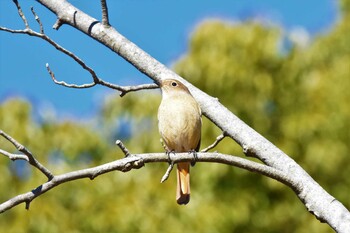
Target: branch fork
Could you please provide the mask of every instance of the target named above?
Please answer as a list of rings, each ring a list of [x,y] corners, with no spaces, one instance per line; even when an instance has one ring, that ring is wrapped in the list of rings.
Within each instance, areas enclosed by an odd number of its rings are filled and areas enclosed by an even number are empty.
[[[77,84],[70,84],[63,81],[58,81],[55,76],[48,63],[46,63],[46,68],[54,83],[68,88],[74,88],[79,89],[90,88],[96,85],[101,85],[115,90],[120,91],[120,97],[122,97],[127,93],[141,90],[150,89],[155,89],[159,88],[157,84],[153,83],[149,84],[145,84],[130,86],[122,86],[110,83],[103,80],[99,78],[95,71],[90,67],[81,59],[76,55],[70,51],[66,49],[57,43],[45,34],[43,25],[41,21],[39,16],[35,12],[33,7],[31,7],[31,11],[40,28],[40,32],[37,32],[31,29],[25,16],[17,0],[14,0],[15,5],[16,3],[17,10],[26,28],[21,30],[16,30],[3,27],[0,27],[0,30],[13,33],[22,34],[28,34],[28,35],[40,38],[44,40],[56,48],[56,49],[70,57],[76,62],[84,69],[89,72],[93,81],[89,83],[79,85]],[[107,7],[105,0],[101,0],[102,9],[103,13],[103,26],[109,26]],[[57,29],[63,24],[62,20],[58,19],[54,26],[55,29]]]
[[[21,203],[26,203],[26,209],[29,209],[30,202],[37,197],[45,193],[58,185],[71,181],[84,178],[88,178],[92,180],[98,176],[113,171],[127,172],[133,169],[138,169],[142,167],[147,163],[158,162],[169,162],[169,156],[165,153],[131,154],[121,141],[117,140],[117,144],[124,154],[126,156],[121,159],[94,167],[70,172],[63,174],[54,176],[50,171],[37,161],[31,152],[17,141],[0,129],[0,135],[13,144],[23,155],[12,154],[0,149],[0,153],[13,160],[20,159],[26,160],[30,164],[41,171],[46,176],[50,179],[46,182],[29,192],[16,196],[1,204],[0,205],[0,213],[1,213]],[[201,162],[213,162],[226,164],[243,168],[250,171],[259,173],[275,179],[292,187],[292,182],[289,177],[289,176],[278,170],[271,167],[238,157],[230,155],[226,155],[218,153],[201,153],[196,154],[196,161]],[[193,161],[193,155],[190,153],[174,153],[171,159],[171,163],[161,180],[162,183],[168,178],[176,162]]]
[[[262,174],[280,181],[293,189],[298,197],[311,213],[315,215],[321,222],[327,222],[336,232],[350,232],[350,213],[348,209],[320,186],[314,179],[291,158],[261,135],[243,122],[217,100],[198,89],[156,60],[122,35],[111,26],[106,27],[108,22],[107,7],[102,10],[102,24],[96,23],[95,19],[76,8],[67,1],[55,0],[37,0],[56,15],[64,19],[64,23],[72,26],[104,45],[122,57],[144,74],[148,76],[157,83],[161,80],[167,78],[179,79],[187,86],[200,106],[204,115],[222,130],[226,132],[227,136],[237,142],[248,156],[253,156],[265,164],[256,163],[249,160],[218,153],[198,153],[198,161],[207,162],[219,162],[239,167]],[[39,33],[31,30],[16,0],[14,1],[25,26],[25,30],[16,30],[0,27],[3,31],[26,34],[44,39],[56,48],[71,57],[85,69],[89,71],[95,83],[121,91],[121,97],[129,91],[158,88],[155,84],[149,84],[148,88],[141,88],[137,86],[128,88],[110,85],[97,81],[95,72],[79,59],[53,41],[45,35],[43,30]],[[115,169],[120,171],[124,166],[125,159],[136,159],[135,156],[142,159],[144,163],[151,162],[167,162],[167,157],[164,153],[160,155],[154,154],[140,154],[112,162],[114,164],[102,165],[98,169],[105,169],[104,173]],[[30,202],[35,196],[30,192],[15,197],[0,205],[0,213],[22,202]],[[92,171],[87,169],[54,177],[61,183],[90,176]],[[49,181],[41,186],[41,194],[51,189],[53,184]],[[74,9],[79,17],[70,17],[65,9]],[[185,154],[181,154],[180,160],[192,159]],[[179,154],[171,158],[176,161]],[[58,20],[57,28],[63,23]],[[8,153],[3,154],[9,158]],[[101,0],[102,5],[106,0]],[[11,157],[16,159],[16,154]]]

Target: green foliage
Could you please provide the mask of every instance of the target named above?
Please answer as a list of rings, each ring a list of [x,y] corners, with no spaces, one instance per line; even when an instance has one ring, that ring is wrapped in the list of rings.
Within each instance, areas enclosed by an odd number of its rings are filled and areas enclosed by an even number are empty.
[[[201,25],[193,35],[191,42],[191,51],[176,65],[176,72],[188,79],[204,91],[218,97],[222,103],[255,129],[289,154],[309,172],[322,185],[346,205],[350,204],[346,197],[349,169],[347,165],[350,135],[348,130],[350,117],[348,105],[350,97],[346,90],[350,88],[349,73],[349,24],[345,21],[340,22],[329,34],[317,37],[307,49],[293,45],[289,53],[283,55],[279,47],[283,40],[280,30],[252,22],[235,25],[220,22],[210,21]],[[287,189],[275,186],[269,187],[260,178],[254,179],[244,174],[243,183],[248,187],[239,187],[238,183],[230,193],[239,192],[239,198],[254,214],[251,218],[261,211],[270,217],[258,220],[262,223],[255,226],[246,223],[241,230],[235,221],[237,232],[301,232],[305,228],[309,232],[325,232],[330,231],[314,219],[310,219],[309,213],[301,209]],[[242,183],[242,175],[232,176],[228,170],[222,180],[217,181],[220,187],[237,178]],[[249,205],[252,201],[244,201],[241,195],[256,197],[257,206]],[[219,150],[230,153],[238,149],[222,144]],[[259,190],[256,195],[251,186]],[[310,226],[310,221],[315,223]]]
[[[341,0],[340,2],[341,10],[342,8],[342,13],[347,17],[349,16],[350,10],[350,1],[348,0]]]
[[[304,167],[322,186],[346,206],[350,206],[348,195],[350,185],[348,159],[350,135],[349,81],[350,45],[350,25],[346,19],[347,2],[343,1],[344,18],[327,34],[318,36],[305,48],[292,43],[289,52],[282,52],[285,40],[282,29],[253,22],[235,23],[216,21],[207,21],[201,24],[192,35],[189,50],[175,66],[176,71],[204,91],[219,98],[221,102],[251,126],[278,146]],[[32,203],[29,211],[25,211],[22,205],[6,212],[0,216],[0,232],[178,232],[184,230],[191,232],[332,232],[328,226],[320,223],[309,213],[291,190],[278,182],[240,169],[217,164],[198,163],[191,171],[192,199],[188,206],[178,206],[175,201],[175,178],[174,174],[163,184],[158,183],[166,170],[167,164],[149,164],[144,168],[126,173],[115,172],[98,177],[94,181],[86,180],[77,181],[62,185],[38,198]],[[159,91],[147,91],[138,93],[131,93],[122,98],[115,96],[107,97],[95,119],[87,122],[44,120],[39,123],[32,119],[33,111],[29,103],[22,99],[10,99],[0,104],[0,128],[29,148],[39,160],[57,174],[92,166],[124,157],[114,144],[115,139],[121,139],[133,153],[162,151],[157,126],[156,114],[160,99]],[[0,180],[0,203],[20,193],[29,191],[46,180],[41,174],[24,163],[12,162],[0,156],[0,169],[2,176]],[[220,132],[209,120],[203,118],[202,148],[211,143]],[[241,148],[231,140],[225,139],[215,150],[225,153],[242,155]],[[0,139],[0,148],[14,152],[13,146],[4,139]]]

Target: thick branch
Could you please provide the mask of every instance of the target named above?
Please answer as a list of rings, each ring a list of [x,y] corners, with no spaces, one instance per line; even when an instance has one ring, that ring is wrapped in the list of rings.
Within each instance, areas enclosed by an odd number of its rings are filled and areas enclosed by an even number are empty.
[[[69,3],[56,0],[37,0],[42,4],[53,12],[64,23],[72,26],[93,38],[106,46],[132,64],[141,72],[153,79],[157,83],[163,79],[170,78],[179,79],[187,85],[193,95],[200,104],[203,114],[207,117],[231,138],[241,145],[245,153],[256,157],[266,164],[287,174],[293,174],[293,178],[298,185],[292,188],[310,212],[323,222],[327,222],[333,229],[339,232],[350,232],[350,213],[340,202],[336,201],[334,197],[329,194],[316,182],[292,159],[266,139],[239,119],[217,100],[198,89],[167,68],[138,47],[123,36],[112,27],[105,27],[96,20],[78,9]]]
[[[168,156],[164,153],[152,153],[148,154],[133,154],[127,157],[109,163],[94,167],[71,172],[55,176],[49,181],[28,192],[14,197],[0,205],[0,213],[12,208],[22,203],[26,203],[27,207],[32,200],[59,185],[71,181],[86,178],[93,179],[98,176],[113,171],[120,171],[124,172],[142,167],[145,163],[164,162],[168,162]],[[299,184],[293,184],[293,181],[289,175],[263,164],[257,163],[240,157],[217,153],[198,153],[197,155],[196,162],[209,162],[220,163],[238,167],[257,173],[261,174],[279,181],[291,187]],[[171,156],[172,162],[193,161],[193,155],[188,153],[179,153]]]
[[[200,104],[203,114],[207,117],[230,137],[242,146],[244,152],[248,155],[256,157],[266,164],[286,174],[291,174],[294,182],[293,189],[309,211],[322,221],[328,223],[332,228],[338,232],[350,232],[350,213],[341,203],[337,201],[330,195],[301,168],[298,164],[270,142],[240,120],[226,108],[216,99],[199,90],[160,63],[124,37],[111,27],[106,27],[93,18],[76,8],[66,1],[56,0],[36,0],[49,9],[58,16],[58,25],[69,24],[103,44],[132,64],[139,70],[151,78],[157,83],[161,80],[167,78],[172,78],[179,79],[187,85],[193,95]],[[0,30],[21,33],[17,31],[4,28],[0,28]],[[28,31],[26,24],[26,29],[21,31]]]

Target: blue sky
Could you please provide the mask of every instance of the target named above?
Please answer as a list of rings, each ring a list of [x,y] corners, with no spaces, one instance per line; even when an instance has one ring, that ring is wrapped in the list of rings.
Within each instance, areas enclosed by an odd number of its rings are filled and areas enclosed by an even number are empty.
[[[253,0],[217,0],[194,0],[190,1],[182,0],[109,0],[108,4],[111,24],[121,33],[151,55],[169,67],[186,52],[191,33],[199,23],[208,18],[217,18],[227,20],[242,21],[253,18],[266,21],[271,21],[288,31],[301,27],[308,31],[312,36],[326,32],[332,27],[339,17],[338,1],[332,0],[289,0],[285,1],[277,0],[267,0],[263,1]],[[49,63],[58,80],[79,84],[91,82],[91,76],[68,57],[60,53],[44,41],[37,38],[0,31],[0,103],[14,96],[23,96],[34,104],[35,110],[39,111],[47,108],[54,109],[58,115],[67,117],[80,118],[92,116],[96,111],[103,97],[114,92],[104,87],[97,87],[81,90],[71,89],[56,85],[52,82],[44,64]],[[86,64],[93,68],[102,79],[121,85],[150,82],[147,78],[115,54],[87,36],[68,26],[63,25],[58,32],[51,28],[57,18],[48,10],[33,0],[19,0],[23,10],[32,28],[38,30],[38,26],[32,16],[30,9],[32,5],[43,22],[46,33],[58,43],[74,53],[84,60]],[[23,29],[24,25],[19,17],[14,4],[9,0],[0,0],[0,26],[16,29]],[[100,0],[69,0],[72,4],[94,17],[100,20]]]

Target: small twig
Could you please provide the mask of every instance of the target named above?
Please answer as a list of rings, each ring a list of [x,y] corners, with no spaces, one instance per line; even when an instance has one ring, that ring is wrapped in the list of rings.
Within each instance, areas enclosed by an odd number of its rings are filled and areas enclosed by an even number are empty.
[[[20,16],[24,22],[26,29],[22,30],[15,30],[3,27],[0,27],[0,31],[1,30],[13,33],[26,34],[33,36],[38,37],[46,41],[53,46],[58,50],[63,53],[70,57],[78,63],[81,67],[89,72],[92,77],[93,81],[92,83],[83,84],[79,85],[75,84],[69,84],[63,81],[58,81],[55,77],[54,73],[50,68],[48,64],[45,65],[54,83],[65,87],[82,89],[85,88],[90,88],[98,84],[104,86],[120,91],[120,96],[122,97],[129,92],[137,91],[145,89],[154,89],[159,88],[157,84],[144,84],[132,86],[121,86],[110,83],[103,80],[99,78],[93,69],[85,64],[85,62],[73,53],[58,44],[45,34],[41,20],[32,7],[31,10],[34,16],[40,27],[40,33],[35,31],[30,28],[26,19],[22,11],[20,6],[16,0],[13,1],[15,2]],[[102,8],[105,13],[107,17],[103,17],[108,24],[108,17],[107,6],[105,0],[101,0]],[[62,23],[62,21],[58,20],[53,28],[58,28]]]
[[[30,201],[26,201],[25,204],[25,209],[28,210],[29,210],[30,204],[31,202]]]
[[[116,146],[117,144],[118,146],[122,151],[125,155],[125,157],[129,157],[130,156],[130,152],[129,151],[122,142],[123,141],[117,140],[116,142]]]
[[[169,165],[168,169],[167,170],[163,176],[160,182],[162,183],[166,181],[168,178],[170,174],[173,169],[174,165],[174,162],[171,162]]]
[[[110,83],[100,79],[96,77],[94,82],[86,84],[79,85],[75,84],[69,84],[64,81],[58,81],[55,77],[55,76],[48,63],[47,62],[46,67],[54,83],[55,83],[62,86],[70,88],[78,88],[76,89],[90,88],[98,84],[120,91],[120,97],[123,97],[126,93],[145,89],[154,89],[159,88],[157,84],[144,84],[133,86],[121,86]]]
[[[95,82],[88,84],[77,85],[75,84],[69,84],[63,81],[59,81],[56,79],[54,74],[50,68],[48,63],[47,62],[46,67],[54,83],[56,83],[56,84],[71,88],[89,88],[95,86],[96,84]]]
[[[33,14],[35,19],[39,25],[40,27],[40,33],[43,34],[44,34],[44,29],[41,21],[39,17],[34,10],[33,6],[32,8],[31,6],[31,10]]]
[[[13,154],[10,156],[9,157],[10,153],[1,153],[13,160],[12,158],[14,158],[17,156],[17,159],[23,159],[28,161],[29,163],[30,164],[35,167],[39,170],[50,180],[55,176],[45,167],[38,161],[37,161],[33,155],[28,149],[18,142],[13,138],[1,130],[0,131],[0,135],[3,136],[3,137],[14,145],[18,151],[22,152],[26,157],[27,155],[27,159],[25,159],[22,157],[18,157],[18,155],[13,155]]]
[[[131,92],[140,90],[151,89],[156,89],[160,87],[158,85],[153,83],[154,84],[144,84],[133,86],[125,86],[121,88],[123,89],[122,92],[121,90],[120,97],[122,97],[129,92]]]
[[[53,26],[51,27],[56,30],[57,30],[63,25],[63,21],[61,19],[57,19],[57,20]]]
[[[34,31],[30,29],[21,30],[17,30],[9,29],[4,27],[0,27],[0,31],[1,30],[13,33],[26,34],[37,37],[41,38],[53,45],[56,49],[64,53],[74,59],[81,67],[89,72],[93,78],[93,82],[91,83],[79,85],[75,84],[69,84],[63,81],[58,81],[55,76],[48,63],[46,65],[47,70],[53,81],[55,83],[64,87],[81,89],[86,88],[90,88],[98,84],[104,86],[120,91],[120,97],[122,97],[126,94],[130,92],[142,90],[147,89],[156,89],[160,87],[155,83],[149,84],[144,84],[132,86],[121,86],[110,83],[103,80],[98,77],[93,69],[89,67],[78,57],[69,51],[59,45],[44,34],[39,33]]]
[[[200,151],[202,152],[206,152],[212,149],[218,145],[227,135],[225,131],[222,134],[217,137],[214,143],[205,148]]]
[[[108,9],[107,5],[106,0],[101,0],[102,17],[102,24],[105,26],[110,26],[109,21],[108,13]]]
[[[13,161],[18,160],[24,160],[28,162],[29,162],[29,160],[27,156],[20,154],[16,154],[10,153],[1,149],[0,150],[0,154],[2,154],[7,157]]]
[[[23,12],[20,5],[19,4],[17,0],[13,0],[13,1],[17,8],[19,15],[22,19],[24,23],[26,29],[29,29],[29,25],[27,20],[24,14],[23,13]]]

